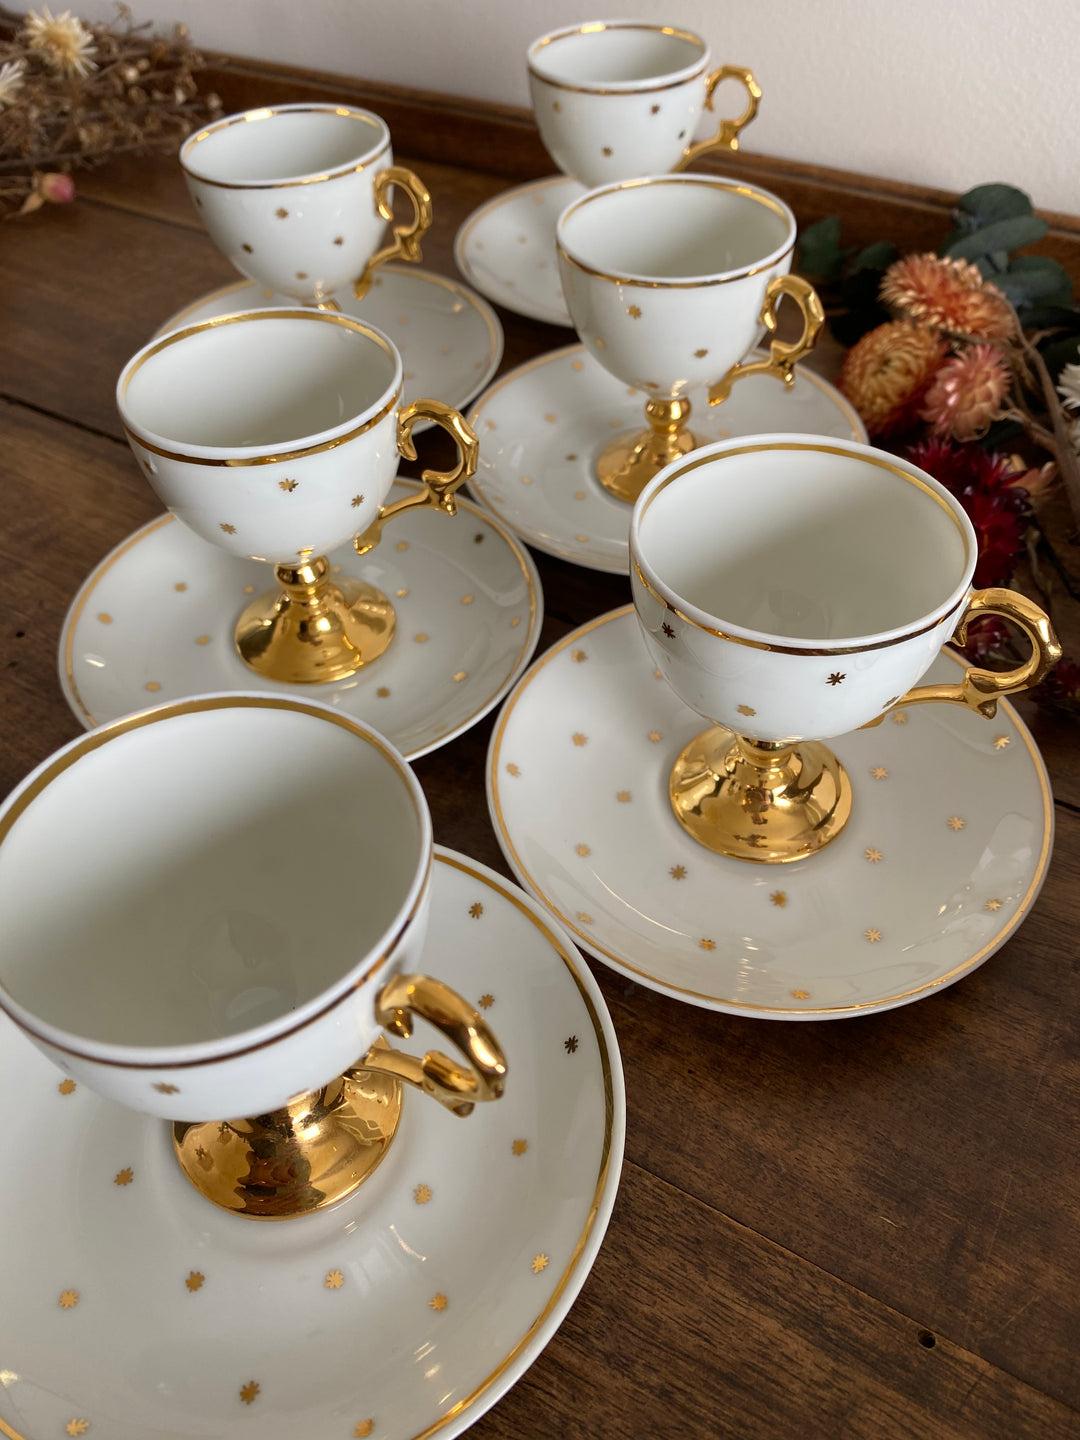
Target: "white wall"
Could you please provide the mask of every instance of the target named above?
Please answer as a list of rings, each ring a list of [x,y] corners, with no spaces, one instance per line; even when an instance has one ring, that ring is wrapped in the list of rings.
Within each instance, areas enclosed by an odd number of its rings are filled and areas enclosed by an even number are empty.
[[[1080,3],[1076,0],[740,0],[638,0],[623,13],[694,29],[710,41],[715,61],[751,66],[765,91],[761,111],[744,142],[746,150],[959,191],[992,179],[1020,185],[1040,207],[1080,215]],[[137,20],[186,21],[197,44],[212,49],[365,78],[521,105],[529,104],[522,55],[527,42],[550,27],[620,12],[590,9],[579,0],[389,0],[130,0]],[[74,12],[92,20],[113,18],[112,0],[69,0]]]

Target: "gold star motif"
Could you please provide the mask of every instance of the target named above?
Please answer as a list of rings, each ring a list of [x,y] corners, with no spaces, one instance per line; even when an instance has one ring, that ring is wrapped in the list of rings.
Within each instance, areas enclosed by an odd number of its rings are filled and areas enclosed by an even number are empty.
[[[281,490],[290,493],[298,487],[298,481],[294,479],[284,479],[278,482],[278,485]]]
[[[65,1430],[68,1435],[74,1437],[78,1437],[83,1435],[89,1430],[89,1422],[83,1418],[74,1418],[65,1425]]]
[[[59,1304],[60,1308],[67,1310],[74,1308],[79,1302],[80,1296],[78,1291],[74,1290],[65,1290],[60,1293]]]
[[[357,494],[352,499],[350,503],[352,508],[356,508],[363,504],[365,498],[363,494]]]
[[[261,1387],[258,1382],[250,1381],[241,1387],[240,1394],[241,1400],[247,1405],[251,1405],[260,1392]]]
[[[604,156],[609,157],[612,155],[612,150],[610,146],[602,147],[602,152]]]
[[[479,918],[483,913],[483,906],[481,902],[477,901],[470,906],[468,913],[473,918]]]
[[[556,113],[561,113],[561,104],[558,100],[553,103],[553,111]]]
[[[1010,737],[1003,735],[997,735],[993,742],[995,750],[1002,750],[1008,747],[1010,743]]]
[[[276,211],[276,217],[283,219],[288,217],[288,211],[283,207],[279,207]]]
[[[446,1296],[438,1292],[428,1303],[430,1308],[437,1312],[445,1311],[448,1305],[448,1300]]]
[[[652,743],[659,743],[663,738],[661,732],[654,730],[648,733],[647,739]]]
[[[547,412],[544,417],[545,421],[549,423],[553,423],[556,421],[557,417],[553,412]]]
[[[869,863],[874,864],[878,863],[882,860],[883,856],[882,852],[875,848],[867,848],[864,852],[865,858]]]
[[[900,725],[908,724],[908,716],[906,711],[900,710],[893,712],[892,717],[893,723]]]
[[[700,348],[694,351],[695,358],[703,358],[707,356],[708,352],[708,348]]]
[[[463,595],[460,603],[464,606],[472,604],[474,600],[473,594],[469,593]]]
[[[584,857],[591,854],[591,847],[584,843],[580,843],[575,846],[575,850],[578,855]]]
[[[377,688],[376,694],[378,698],[388,698],[391,692],[387,686],[381,686]]]
[[[97,615],[98,622],[107,625],[113,623],[113,617],[108,612],[102,612]]]
[[[332,243],[336,246],[341,246],[344,242],[344,236],[338,236],[334,238]]]
[[[635,304],[633,304],[627,308],[627,313],[630,317],[635,319],[640,318],[642,313],[640,307]]]
[[[594,923],[592,916],[586,912],[582,911],[578,911],[576,919],[581,923],[586,925],[590,925]]]
[[[568,1054],[572,1054],[576,1052],[579,1047],[579,1042],[576,1035],[571,1035],[563,1042],[564,1048]]]
[[[155,1082],[152,1088],[159,1093],[165,1095],[179,1093],[179,1087],[173,1084],[165,1082]]]
[[[949,828],[954,832],[958,832],[964,828],[966,823],[960,816],[952,815],[946,822]]]
[[[627,790],[623,790],[616,793],[616,798],[619,803],[630,803],[632,799],[632,792]]]
[[[520,1156],[527,1152],[528,1142],[525,1138],[518,1138],[513,1141],[511,1147],[513,1155]]]
[[[520,768],[514,763],[508,763],[506,767],[507,772],[512,776],[517,777],[521,774]]]
[[[205,1277],[200,1271],[191,1270],[185,1280],[185,1285],[189,1292],[193,1293],[199,1290],[204,1283]]]
[[[698,942],[700,948],[707,951],[715,950],[716,946],[716,942],[714,940],[706,938],[701,938]]]
[[[120,1187],[125,1187],[133,1182],[134,1174],[133,1169],[129,1167],[125,1167],[118,1172],[114,1178],[114,1184]]]
[[[220,528],[225,534],[234,535],[236,532],[236,527],[230,523],[226,522],[220,522]]]
[[[429,636],[424,632],[418,632],[413,638],[415,643],[422,644],[427,643]]]
[[[810,999],[810,993],[804,989],[795,989],[790,992],[791,997],[795,999],[801,1000]]]
[[[59,1093],[66,1096],[74,1093],[77,1087],[76,1082],[69,1078],[59,1082],[58,1089]]]
[[[655,114],[659,112],[661,108],[659,104],[653,104],[650,109],[650,114]]]
[[[374,1420],[369,1418],[358,1423],[354,1431],[354,1437],[359,1437],[363,1440],[363,1437],[368,1437],[373,1433],[374,1427]]]
[[[204,646],[211,643],[211,636],[204,634],[197,637],[195,641],[196,645]]]
[[[396,543],[396,549],[400,552],[404,552],[408,550],[409,546],[409,542],[403,540]]]
[[[673,628],[666,620],[661,627],[663,634],[669,638],[675,638],[675,632]]]
[[[752,716],[756,715],[756,711],[754,708],[744,704],[737,705],[737,712],[745,716]]]
[[[575,732],[572,736],[573,744],[577,747],[583,747],[587,742],[588,737],[580,732]]]
[[[1001,908],[1003,903],[1000,899],[994,898],[987,901],[984,907],[986,911],[995,912]]]
[[[832,672],[827,678],[827,683],[831,686],[838,686],[846,677],[845,673],[837,672]]]
[[[880,780],[888,778],[889,773],[886,767],[882,766],[876,766],[871,768],[870,773],[875,780]]]
[[[770,900],[774,907],[783,908],[788,904],[786,892],[778,890],[770,893]]]
[[[685,866],[678,864],[670,868],[669,873],[673,879],[680,880],[686,877],[687,872]]]
[[[185,592],[188,588],[186,582],[177,582],[173,587],[176,592],[181,593]]]
[[[882,932],[876,928],[870,928],[864,931],[864,938],[871,943],[878,943],[882,938]]]
[[[454,673],[452,680],[453,683],[460,683],[467,678],[467,672],[463,670]]]
[[[249,254],[254,252],[251,245],[245,242],[243,242],[241,247],[244,252]]]
[[[586,651],[579,649],[572,652],[572,660],[576,663],[583,663],[587,658]]]
[[[495,997],[489,993],[483,994],[478,1001],[480,1008],[485,1010],[491,1007],[494,1002]]]
[[[334,1269],[327,1273],[324,1282],[324,1287],[330,1289],[339,1289],[343,1287],[344,1281],[344,1276],[340,1270]]]
[[[539,1274],[549,1265],[549,1257],[541,1253],[535,1256],[531,1264],[532,1273]]]

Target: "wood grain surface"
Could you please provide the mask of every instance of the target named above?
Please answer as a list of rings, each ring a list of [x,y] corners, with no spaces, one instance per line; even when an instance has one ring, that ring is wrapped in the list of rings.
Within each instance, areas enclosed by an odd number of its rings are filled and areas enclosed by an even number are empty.
[[[1080,1037],[1077,927],[1080,920],[1080,767],[1074,730],[1026,708],[1057,791],[1057,844],[1047,883],[1023,928],[984,968],[940,995],[874,1018],[792,1026],[735,1018],[682,1006],[594,965],[621,1040],[628,1092],[627,1162],[613,1221],[594,1271],[559,1334],[521,1382],[472,1430],[477,1440],[603,1440],[635,1436],[756,1440],[995,1440],[1080,1438]],[[55,680],[57,644],[65,609],[85,575],[107,550],[160,509],[124,443],[112,393],[122,363],[172,311],[234,276],[198,225],[172,160],[131,160],[80,179],[78,204],[40,212],[0,228],[0,672],[0,791],[79,730]],[[486,117],[446,100],[443,131],[432,135],[406,92],[382,92],[404,163],[414,163],[434,191],[436,220],[424,264],[453,276],[452,237],[470,211],[515,179],[548,169],[519,116]],[[436,838],[507,873],[486,813],[483,773],[491,719],[415,765],[433,811]],[[629,599],[628,583],[537,555],[548,608],[541,650],[578,624]],[[281,99],[291,77],[221,67],[218,84],[232,104]],[[505,314],[507,368],[568,340],[568,333]],[[773,166],[769,181],[806,219],[828,211],[829,186]],[[943,210],[938,196],[893,195],[912,235]],[[431,461],[433,437],[423,437],[421,459]]]

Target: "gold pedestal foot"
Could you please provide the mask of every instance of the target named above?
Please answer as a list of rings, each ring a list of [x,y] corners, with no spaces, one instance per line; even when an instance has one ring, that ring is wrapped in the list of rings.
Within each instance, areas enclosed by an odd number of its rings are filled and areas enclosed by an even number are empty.
[[[359,580],[343,580],[333,585],[329,580],[330,568],[326,557],[316,557],[300,565],[276,565],[274,573],[283,590],[267,592],[249,605],[238,619],[234,641],[243,660],[262,677],[287,683],[319,683],[347,678],[383,654],[394,634],[395,614],[391,601],[376,588]]]
[[[635,502],[647,483],[664,467],[696,448],[700,443],[684,424],[690,413],[690,401],[651,399],[644,405],[649,428],[633,436],[619,438],[605,447],[596,461],[596,476],[607,491],[617,498],[631,504]]]
[[[173,1145],[183,1172],[200,1193],[218,1207],[252,1219],[275,1220],[310,1214],[338,1203],[358,1188],[381,1163],[394,1137],[401,1113],[402,1084],[389,1075],[356,1071],[353,1078],[342,1077],[320,1090],[304,1094],[276,1112],[246,1120],[173,1124]]]
[[[695,738],[680,754],[670,775],[669,794],[677,820],[696,841],[715,853],[755,863],[778,864],[805,858],[823,849],[841,832],[851,813],[851,784],[841,764],[824,744],[814,741],[775,746],[742,738],[718,725]]]

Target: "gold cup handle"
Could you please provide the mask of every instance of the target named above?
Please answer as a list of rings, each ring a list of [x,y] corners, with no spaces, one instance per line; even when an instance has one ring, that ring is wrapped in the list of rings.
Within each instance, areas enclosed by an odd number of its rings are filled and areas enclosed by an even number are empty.
[[[457,464],[451,471],[442,472],[426,469],[422,472],[423,489],[388,506],[381,506],[379,515],[365,531],[353,540],[358,555],[366,555],[379,543],[385,523],[408,510],[419,508],[436,508],[451,516],[456,513],[455,491],[477,471],[479,444],[476,434],[458,411],[440,401],[420,398],[399,411],[397,430],[397,448],[403,457],[415,461],[416,451],[412,436],[413,427],[421,419],[432,420],[450,433],[457,443],[459,452]]]
[[[752,72],[744,67],[725,65],[710,74],[706,82],[705,108],[711,111],[713,107],[713,94],[718,85],[725,80],[736,80],[743,85],[747,93],[747,106],[738,117],[723,119],[715,136],[690,145],[674,168],[676,172],[691,168],[699,159],[715,150],[734,152],[739,148],[739,134],[756,116],[762,92]]]
[[[415,1014],[432,1024],[463,1053],[468,1063],[462,1065],[436,1049],[421,1057],[405,1054],[392,1048],[375,1046],[349,1074],[351,1079],[363,1071],[387,1074],[424,1091],[458,1116],[468,1116],[476,1103],[497,1100],[504,1093],[507,1064],[501,1047],[482,1017],[456,992],[442,982],[425,975],[397,975],[386,984],[375,1000],[375,1018],[381,1026],[406,1040],[411,1034]]]
[[[378,213],[386,222],[394,222],[394,212],[389,200],[389,192],[392,186],[399,186],[408,194],[413,206],[413,216],[407,224],[394,225],[392,242],[375,253],[369,260],[362,273],[354,282],[353,288],[355,299],[362,299],[369,289],[376,269],[384,263],[396,257],[415,263],[422,258],[421,239],[431,225],[433,216],[431,196],[425,185],[412,171],[400,166],[390,166],[377,174],[374,183],[374,196]]]
[[[998,698],[1026,690],[1040,683],[1061,657],[1062,649],[1048,616],[1037,604],[1017,592],[1002,588],[990,588],[971,593],[964,613],[954,634],[954,640],[965,644],[969,623],[983,614],[995,614],[1013,622],[1026,634],[1032,645],[1032,653],[1024,663],[1008,672],[994,672],[975,667],[968,670],[959,684],[934,684],[917,687],[899,699],[891,709],[932,702],[959,703],[988,718],[995,716]],[[884,715],[871,722],[874,726],[884,719]]]
[[[803,330],[798,340],[791,343],[775,340],[771,341],[769,357],[765,360],[736,364],[708,391],[708,400],[711,407],[727,399],[734,383],[747,376],[757,374],[770,375],[782,381],[787,389],[794,383],[794,365],[814,348],[825,322],[825,314],[821,301],[813,287],[799,276],[785,274],[774,277],[767,285],[759,320],[770,334],[775,334],[778,324],[778,306],[784,295],[790,296],[799,307],[803,318]]]

